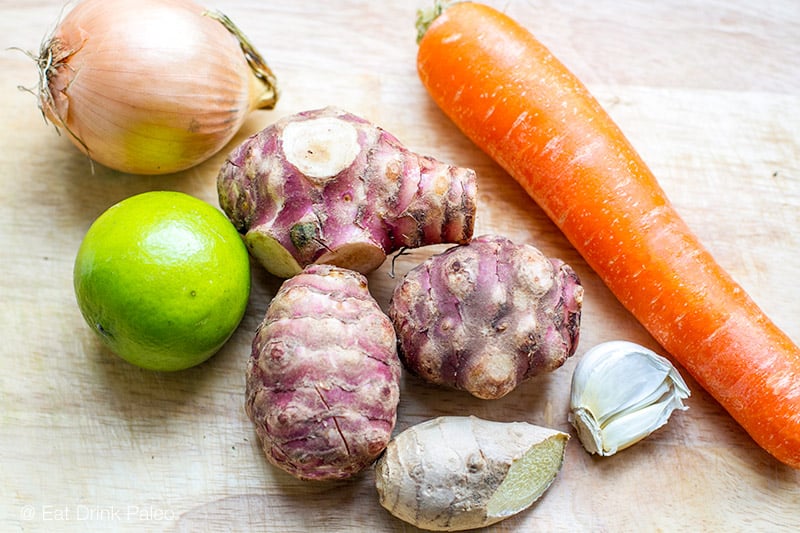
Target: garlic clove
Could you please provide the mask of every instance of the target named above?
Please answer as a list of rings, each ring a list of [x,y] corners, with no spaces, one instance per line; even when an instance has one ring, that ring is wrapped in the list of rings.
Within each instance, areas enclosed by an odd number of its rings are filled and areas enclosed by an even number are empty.
[[[690,392],[682,377],[667,359],[640,345],[625,341],[611,341],[596,346],[587,352],[579,362],[573,374],[570,406],[569,421],[576,429],[580,441],[588,452],[606,456],[611,455],[641,440],[666,423],[674,410],[686,410],[683,400],[690,396]]]

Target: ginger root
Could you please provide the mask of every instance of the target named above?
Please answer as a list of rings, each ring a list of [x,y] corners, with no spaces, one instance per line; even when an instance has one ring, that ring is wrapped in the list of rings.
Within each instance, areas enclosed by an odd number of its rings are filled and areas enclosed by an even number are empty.
[[[285,281],[271,302],[253,341],[252,352],[246,371],[246,412],[253,422],[267,459],[280,468],[301,479],[340,479],[349,477],[364,469],[386,448],[396,421],[401,367],[396,350],[396,337],[391,323],[370,294],[364,276],[356,272],[329,265],[310,265],[295,277]]]
[[[522,422],[507,423],[483,420],[475,417],[444,416],[412,426],[395,437],[376,464],[376,485],[381,505],[395,516],[419,528],[440,531],[458,531],[487,526],[514,515],[527,508],[547,490],[561,469],[569,436],[565,433]]]
[[[558,259],[549,259],[533,246],[515,244],[502,236],[481,236],[466,245],[456,246],[430,258],[407,273],[395,289],[388,309],[400,341],[400,358],[407,369],[429,382],[467,391],[478,398],[495,399],[504,396],[526,379],[559,367],[575,352],[578,341],[583,289],[574,270]]]
[[[476,178],[473,170],[457,167],[411,152],[389,133],[363,119],[337,108],[329,107],[286,117],[249,138],[230,154],[217,179],[220,206],[244,237],[249,250],[269,272],[287,279],[311,263],[328,263],[365,273],[378,269],[388,254],[403,248],[414,248],[430,244],[467,242],[472,236],[476,205]]]

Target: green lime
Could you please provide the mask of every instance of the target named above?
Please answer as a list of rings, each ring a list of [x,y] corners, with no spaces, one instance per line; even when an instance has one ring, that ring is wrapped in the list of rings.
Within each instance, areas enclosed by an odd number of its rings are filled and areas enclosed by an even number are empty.
[[[181,370],[200,364],[217,352],[234,332],[244,315],[250,292],[250,266],[248,254],[239,234],[223,213],[200,199],[179,192],[155,191],[130,197],[109,208],[91,225],[80,246],[74,268],[74,289],[82,315],[113,352],[131,363],[144,368],[161,371]]]

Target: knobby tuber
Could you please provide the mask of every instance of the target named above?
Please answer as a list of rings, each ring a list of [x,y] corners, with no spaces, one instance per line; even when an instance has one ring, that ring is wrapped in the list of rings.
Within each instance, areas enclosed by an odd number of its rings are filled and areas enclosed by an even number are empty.
[[[396,339],[392,324],[368,291],[366,277],[356,272],[329,265],[310,265],[299,274],[285,281],[270,303],[263,322],[257,330],[246,372],[246,412],[254,423],[267,460],[300,479],[340,479],[350,477],[368,466],[386,447],[396,422],[401,366],[396,350]]]
[[[376,485],[381,505],[395,516],[419,528],[442,531],[458,531],[486,526],[509,517],[527,508],[547,490],[561,469],[569,436],[565,433],[522,422],[507,423],[483,420],[475,417],[445,416],[423,422],[407,429],[394,438],[376,464]]]
[[[472,236],[476,206],[476,178],[473,170],[453,166],[408,150],[391,134],[361,118],[340,109],[329,107],[288,116],[250,137],[230,154],[217,179],[220,205],[244,237],[250,251],[269,272],[281,277],[290,277],[311,263],[328,263],[365,273],[379,268],[388,254],[403,248],[413,248],[431,244],[467,242]]]
[[[583,287],[572,268],[559,259],[547,259],[537,248],[526,244],[518,245],[503,237],[487,235],[472,240],[469,244],[456,246],[431,257],[407,273],[395,289],[390,302],[389,313],[398,335],[401,360],[408,370],[432,383],[465,390],[479,398],[496,399],[507,394],[523,381],[537,374],[557,369],[574,353],[578,343]]]

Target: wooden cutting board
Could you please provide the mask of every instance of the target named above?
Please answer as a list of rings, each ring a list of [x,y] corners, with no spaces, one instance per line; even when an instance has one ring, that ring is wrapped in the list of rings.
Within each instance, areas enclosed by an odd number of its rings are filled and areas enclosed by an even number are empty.
[[[59,14],[62,0],[19,2],[0,0],[0,92],[0,262],[0,329],[0,522],[2,531],[413,531],[378,506],[371,469],[347,483],[301,483],[267,464],[243,408],[244,369],[253,333],[280,281],[256,268],[253,273],[253,295],[245,318],[230,342],[205,365],[172,375],[137,370],[106,351],[81,320],[72,291],[72,263],[83,234],[95,217],[115,202],[139,192],[158,189],[186,191],[216,205],[215,176],[227,152],[248,135],[289,113],[335,104],[375,121],[418,151],[477,170],[480,190],[476,234],[499,233],[564,259],[577,270],[587,288],[579,353],[553,374],[530,381],[500,401],[481,401],[428,386],[404,376],[397,431],[436,415],[470,413],[495,420],[523,420],[572,432],[566,418],[570,379],[575,363],[593,344],[625,338],[658,349],[653,340],[619,304],[558,231],[502,170],[466,140],[430,101],[415,75],[414,10],[429,3],[349,0],[292,2],[216,0],[212,3],[238,22],[276,70],[284,96],[275,111],[256,113],[224,152],[192,170],[159,178],[123,175],[90,163],[40,118],[33,96],[16,88],[37,82],[33,63],[11,45],[34,51]],[[800,284],[800,5],[795,0],[711,2],[582,0],[532,1],[489,1],[526,25],[581,77],[639,149],[684,217],[725,267],[791,337],[800,342]],[[639,444],[611,458],[590,457],[573,437],[562,472],[544,497],[529,510],[488,530],[494,531],[794,531],[800,529],[800,473],[773,461],[681,368],[692,390],[688,411],[674,414],[668,425]],[[395,283],[388,264],[370,276],[371,290],[384,307]],[[397,277],[439,248],[399,257],[394,267]]]

